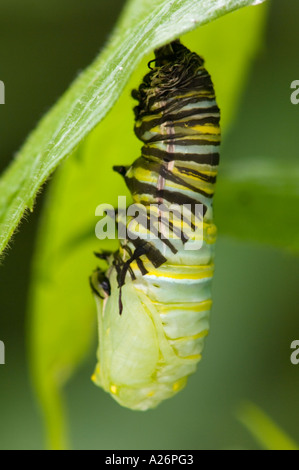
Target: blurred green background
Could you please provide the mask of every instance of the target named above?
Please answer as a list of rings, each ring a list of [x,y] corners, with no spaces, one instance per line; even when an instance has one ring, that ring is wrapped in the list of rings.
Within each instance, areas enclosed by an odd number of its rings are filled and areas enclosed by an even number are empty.
[[[66,388],[72,444],[77,449],[176,449],[260,448],[236,417],[236,409],[243,400],[249,400],[257,404],[298,442],[299,438],[299,368],[290,363],[290,343],[299,336],[298,297],[299,264],[297,258],[269,247],[244,243],[219,237],[217,244],[216,270],[213,287],[214,301],[210,336],[207,341],[203,360],[185,390],[153,411],[145,413],[133,412],[122,408],[107,395],[92,384],[90,378],[95,362],[96,337],[88,359]],[[89,64],[107,38],[124,2],[114,0],[54,1],[41,4],[33,0],[2,0],[0,22],[0,79],[6,83],[6,105],[0,107],[0,171],[4,168],[38,120],[63,92],[79,71]],[[247,87],[239,107],[237,118],[222,147],[222,161],[235,161],[240,158],[263,157],[280,161],[296,158],[299,144],[298,123],[299,108],[290,104],[290,83],[299,77],[299,64],[297,57],[299,4],[294,0],[284,0],[283,9],[279,0],[272,0],[264,47],[254,62]],[[44,446],[42,421],[31,389],[26,354],[26,322],[25,313],[32,255],[38,219],[43,203],[41,195],[34,213],[25,218],[8,254],[0,267],[0,338],[6,345],[6,366],[0,366],[0,449],[38,449]]]

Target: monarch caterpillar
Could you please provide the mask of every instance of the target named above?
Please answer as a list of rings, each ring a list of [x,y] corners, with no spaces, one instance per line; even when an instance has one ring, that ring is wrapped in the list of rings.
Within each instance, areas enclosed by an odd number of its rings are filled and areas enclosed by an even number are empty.
[[[172,396],[185,386],[188,375],[194,372],[201,357],[204,339],[209,329],[209,313],[211,306],[211,286],[216,228],[213,222],[212,202],[219,158],[220,132],[219,122],[220,116],[211,79],[204,67],[203,59],[190,51],[177,40],[155,51],[154,67],[145,76],[138,90],[133,90],[132,95],[139,102],[135,109],[135,134],[143,143],[140,157],[127,167],[114,167],[124,178],[135,202],[145,205],[148,217],[150,205],[162,202],[167,207],[174,203],[180,205],[191,203],[190,224],[201,225],[203,236],[202,248],[193,251],[185,250],[189,238],[184,236],[185,225],[179,224],[183,228],[182,236],[171,239],[162,238],[161,213],[157,212],[158,236],[154,239],[145,238],[152,230],[146,222],[143,228],[143,234],[136,239],[126,239],[121,241],[119,250],[115,253],[102,252],[96,256],[107,261],[109,266],[106,272],[96,269],[90,279],[98,310],[99,334],[98,363],[92,378],[94,382],[112,395],[121,405],[134,409],[144,410],[155,407],[163,400]],[[203,204],[203,219],[196,215],[192,209],[197,202]],[[174,234],[179,225],[172,218],[171,230]]]

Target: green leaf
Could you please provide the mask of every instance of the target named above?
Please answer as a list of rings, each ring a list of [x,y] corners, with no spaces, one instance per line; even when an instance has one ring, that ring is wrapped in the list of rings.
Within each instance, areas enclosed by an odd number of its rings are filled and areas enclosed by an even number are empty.
[[[96,240],[94,232],[96,222],[95,209],[101,202],[117,205],[117,195],[129,195],[121,178],[111,170],[113,165],[130,163],[139,155],[141,143],[135,136],[133,130],[134,121],[132,109],[135,103],[130,96],[131,90],[139,84],[147,70],[147,63],[152,56],[145,57],[134,73],[124,92],[112,111],[103,122],[92,131],[75,152],[61,167],[53,179],[48,194],[39,233],[32,280],[30,311],[31,357],[34,381],[47,423],[49,441],[52,448],[62,448],[66,447],[65,426],[61,415],[63,408],[60,392],[66,382],[90,349],[96,350],[95,335],[96,311],[87,278],[98,263],[92,252],[100,248],[108,248],[108,243]],[[230,111],[225,113],[227,127],[236,107],[239,94],[232,91],[241,88],[239,82],[244,80],[244,66],[247,71],[249,66],[245,56],[251,57],[261,41],[265,15],[264,7],[244,9],[217,21],[218,29],[212,23],[182,38],[182,42],[207,58],[207,67],[211,66],[217,75],[216,89],[221,88],[221,105]],[[234,60],[231,59],[231,33],[226,35],[226,30],[244,34],[244,42],[240,41],[234,51]],[[225,84],[220,84],[225,71],[229,60],[231,80],[225,80]],[[219,61],[219,48],[210,46],[212,42],[221,46],[222,61]],[[138,21],[139,10],[133,9],[134,14],[133,23]],[[203,2],[197,2],[198,12]],[[139,1],[138,8],[147,4]],[[128,16],[124,16],[122,22],[128,21]],[[173,38],[172,31],[168,39]]]
[[[70,154],[82,140],[105,116],[119,97],[132,72],[144,55],[159,46],[203,24],[211,21],[229,12],[254,3],[254,0],[227,0],[224,4],[223,0],[159,0],[151,1],[132,0],[128,5],[108,45],[90,67],[80,75],[62,98],[42,120],[18,154],[15,160],[3,175],[0,182],[0,254],[6,246],[26,209],[32,210],[35,198],[41,186],[64,158]]]
[[[217,193],[215,197],[215,216],[217,225],[221,234],[248,241],[253,241],[282,248],[294,253],[299,253],[299,191],[298,187],[299,175],[299,166],[297,161],[288,161],[278,162],[270,160],[253,158],[249,161],[241,160],[232,167],[228,165],[221,170],[217,186]]]
[[[248,430],[262,447],[267,450],[299,450],[299,448],[295,441],[290,437],[281,429],[258,407],[249,402],[241,405],[238,410],[237,413],[238,418],[241,422]]]
[[[247,84],[248,73],[257,54],[263,47],[263,38],[265,31],[265,21],[267,17],[267,11],[268,3],[258,8],[245,8],[232,13],[185,35],[184,42],[188,47],[204,57],[206,61],[206,65],[213,80],[218,104],[221,110],[221,122],[222,136],[227,133],[233,122],[238,110],[239,99]],[[236,37],[241,39],[236,44]]]

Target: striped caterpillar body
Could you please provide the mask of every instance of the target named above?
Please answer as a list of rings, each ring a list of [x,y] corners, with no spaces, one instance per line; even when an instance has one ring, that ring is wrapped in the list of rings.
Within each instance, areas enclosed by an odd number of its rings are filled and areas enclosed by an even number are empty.
[[[138,90],[134,90],[132,96],[140,102],[135,108],[135,133],[143,143],[140,157],[129,167],[113,167],[123,176],[135,202],[144,205],[147,211],[142,234],[136,239],[123,239],[116,253],[102,253],[97,255],[108,262],[109,267],[105,272],[98,269],[91,275],[91,283],[98,309],[99,334],[98,363],[92,378],[94,382],[108,392],[122,405],[132,409],[144,410],[155,407],[163,400],[172,396],[185,386],[188,375],[194,372],[201,357],[204,339],[209,329],[209,314],[211,306],[211,288],[216,230],[213,220],[212,202],[219,158],[220,132],[219,122],[220,116],[211,79],[204,67],[202,58],[191,52],[177,40],[155,51],[155,65],[145,77]],[[167,239],[163,235],[160,204],[167,206],[190,204],[190,225],[202,228],[202,245],[200,249],[185,249],[190,241],[184,234],[185,224],[173,219],[169,226],[173,235],[181,227],[181,236]],[[156,210],[157,238],[149,238],[153,229],[148,223],[151,205]],[[203,204],[203,213],[201,218],[193,209],[196,204]]]

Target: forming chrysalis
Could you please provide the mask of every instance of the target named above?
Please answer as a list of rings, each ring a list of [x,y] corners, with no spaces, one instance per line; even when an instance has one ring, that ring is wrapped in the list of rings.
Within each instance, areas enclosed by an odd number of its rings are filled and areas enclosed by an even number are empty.
[[[98,361],[93,378],[94,382],[112,395],[121,405],[134,409],[144,410],[154,407],[163,400],[172,396],[185,386],[188,375],[194,372],[202,354],[204,339],[209,329],[209,314],[211,306],[211,287],[216,229],[213,223],[212,203],[219,159],[220,131],[219,122],[220,116],[211,79],[204,67],[203,59],[191,52],[177,40],[155,51],[156,58],[150,64],[151,70],[144,78],[139,88],[131,93],[138,103],[135,109],[135,134],[143,143],[140,157],[129,166],[114,167],[124,178],[135,202],[145,207],[143,215],[140,219],[138,237],[130,237],[131,218],[126,222],[127,238],[121,241],[119,250],[115,253],[104,252],[97,255],[106,260],[109,266],[106,271],[96,270],[90,278],[98,309],[99,337]],[[182,208],[188,216],[181,219]]]

